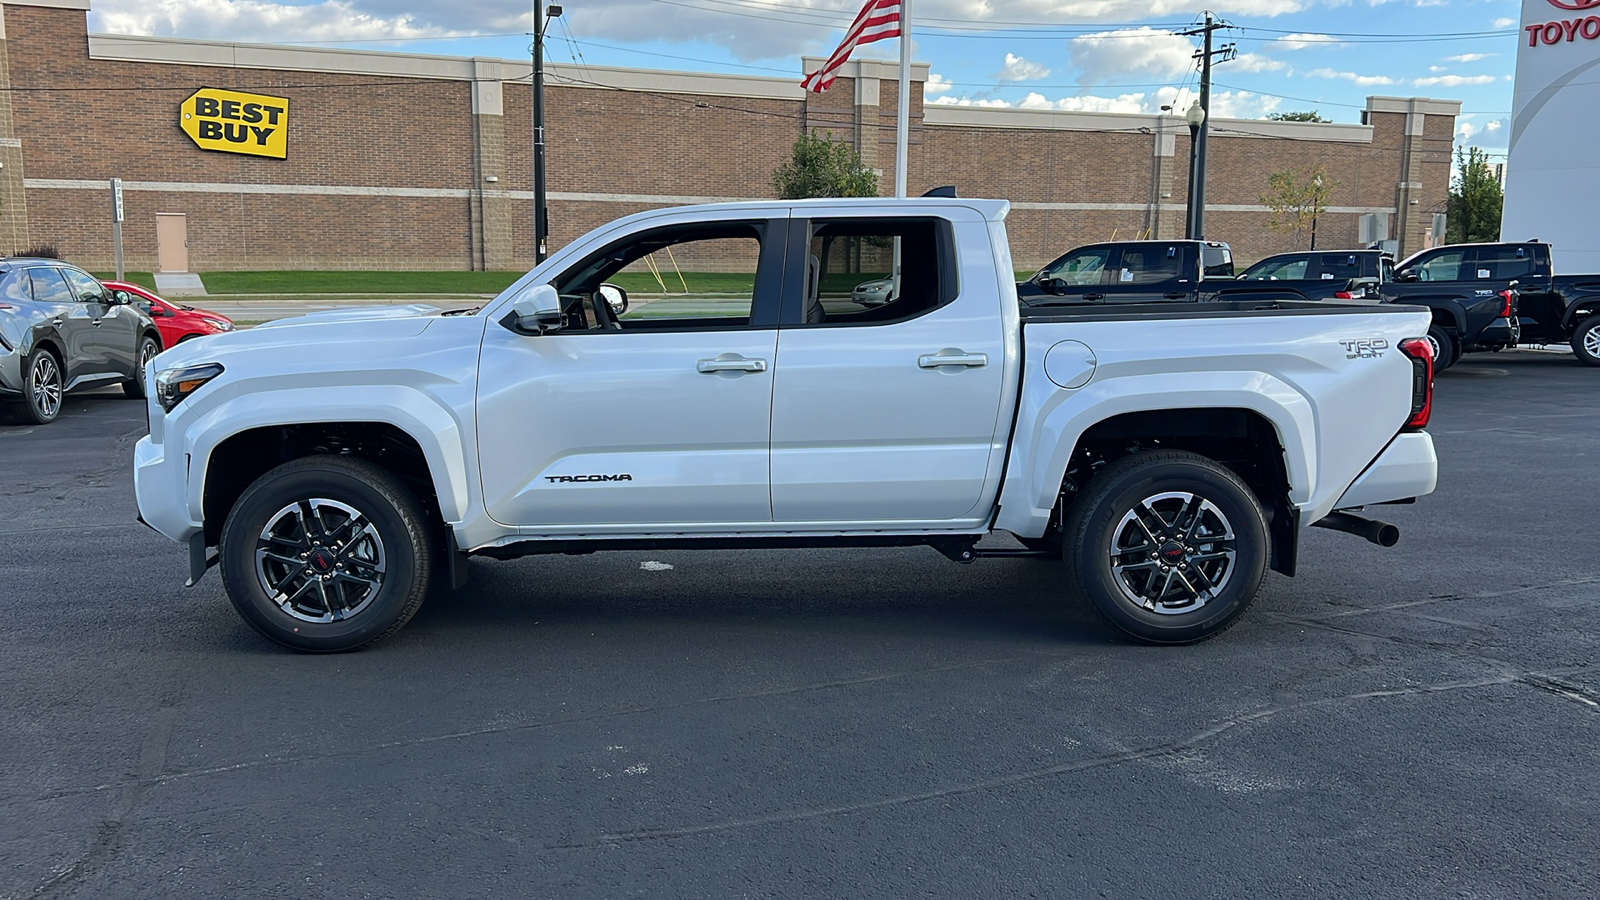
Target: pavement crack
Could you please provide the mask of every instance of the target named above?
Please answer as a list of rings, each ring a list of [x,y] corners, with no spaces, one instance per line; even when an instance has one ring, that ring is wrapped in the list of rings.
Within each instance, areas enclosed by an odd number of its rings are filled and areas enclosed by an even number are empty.
[[[704,825],[602,833],[587,840],[551,843],[549,849],[581,849],[639,841],[671,839],[850,814],[999,789],[1050,777],[1146,759],[1179,755],[1211,744],[1227,733],[1289,713],[1352,702],[1450,693],[1514,683],[1525,676],[1513,674],[1473,680],[1360,692],[1275,706],[1227,717],[1185,738],[1145,748],[1112,753],[1074,762],[928,791],[895,796],[862,803],[798,810]]]

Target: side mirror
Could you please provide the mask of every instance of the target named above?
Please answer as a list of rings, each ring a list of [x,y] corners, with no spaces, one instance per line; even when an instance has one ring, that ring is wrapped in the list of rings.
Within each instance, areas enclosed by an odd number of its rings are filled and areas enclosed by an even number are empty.
[[[540,334],[560,328],[562,322],[560,296],[554,287],[548,284],[533,284],[523,288],[513,297],[510,312],[501,320],[501,324],[510,329],[525,334]]]
[[[1416,272],[1410,270],[1398,272],[1394,275],[1394,282],[1417,282],[1419,277]]]
[[[614,317],[619,317],[628,311],[629,305],[628,295],[625,290],[615,284],[607,283],[602,283],[599,287],[598,293],[602,295],[609,306]]]
[[[1057,277],[1048,277],[1041,280],[1040,285],[1045,289],[1057,295],[1064,295],[1066,292],[1067,284],[1064,279]]]
[[[133,302],[132,296],[129,292],[119,289],[107,291],[108,302],[115,304],[129,304]]]

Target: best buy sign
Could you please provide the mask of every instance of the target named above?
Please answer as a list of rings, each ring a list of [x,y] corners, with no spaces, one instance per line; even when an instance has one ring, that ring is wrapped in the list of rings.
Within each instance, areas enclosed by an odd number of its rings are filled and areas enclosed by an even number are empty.
[[[180,104],[180,127],[200,149],[285,159],[287,154],[288,100],[284,98],[210,88],[197,91]]]

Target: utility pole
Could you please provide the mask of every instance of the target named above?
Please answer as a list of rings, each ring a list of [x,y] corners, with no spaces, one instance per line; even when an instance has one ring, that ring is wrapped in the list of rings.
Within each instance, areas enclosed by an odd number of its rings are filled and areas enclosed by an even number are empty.
[[[1231,43],[1214,50],[1212,37],[1215,30],[1232,27],[1226,23],[1215,20],[1213,12],[1205,11],[1204,26],[1179,33],[1186,36],[1202,35],[1203,48],[1194,55],[1201,63],[1199,114],[1193,116],[1193,109],[1189,118],[1192,135],[1189,204],[1186,233],[1189,239],[1202,240],[1204,233],[1205,180],[1207,138],[1210,126],[1210,104],[1212,57],[1221,57],[1218,61],[1223,62],[1233,59],[1236,53],[1236,45]]]
[[[534,203],[534,231],[536,263],[541,263],[547,258],[547,239],[549,231],[547,203],[543,90],[544,86],[543,43],[547,23],[543,0],[532,0],[534,35],[532,50],[532,68],[531,72]],[[549,18],[560,17],[563,8],[557,4],[551,4],[548,13]]]

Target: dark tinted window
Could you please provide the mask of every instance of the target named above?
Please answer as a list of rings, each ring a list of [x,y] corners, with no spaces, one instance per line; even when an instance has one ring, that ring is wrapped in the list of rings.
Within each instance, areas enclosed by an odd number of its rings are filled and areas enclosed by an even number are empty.
[[[1174,280],[1179,277],[1181,251],[1177,245],[1136,245],[1123,248],[1120,264],[1112,283],[1127,284],[1148,284]]]
[[[33,293],[36,300],[51,303],[66,303],[75,302],[75,298],[59,270],[52,268],[40,267],[27,270],[32,282]]]
[[[1485,246],[1478,249],[1474,275],[1477,280],[1507,280],[1519,278],[1533,273],[1535,262],[1532,246]]]
[[[1233,262],[1230,248],[1220,246],[1202,245],[1201,251],[1202,271],[1202,278],[1232,278],[1234,274]]]
[[[6,274],[0,282],[0,301],[23,302],[30,302],[32,298],[30,281],[25,271],[17,271]]]
[[[1324,280],[1342,280],[1359,277],[1363,274],[1361,259],[1358,255],[1345,253],[1319,254],[1320,270],[1318,276]]]
[[[936,309],[955,298],[955,267],[947,241],[941,240],[941,223],[933,219],[865,218],[842,218],[813,221],[805,276],[804,323],[810,325],[824,324],[877,323],[905,320]],[[899,244],[900,272],[894,272],[895,248]]]

